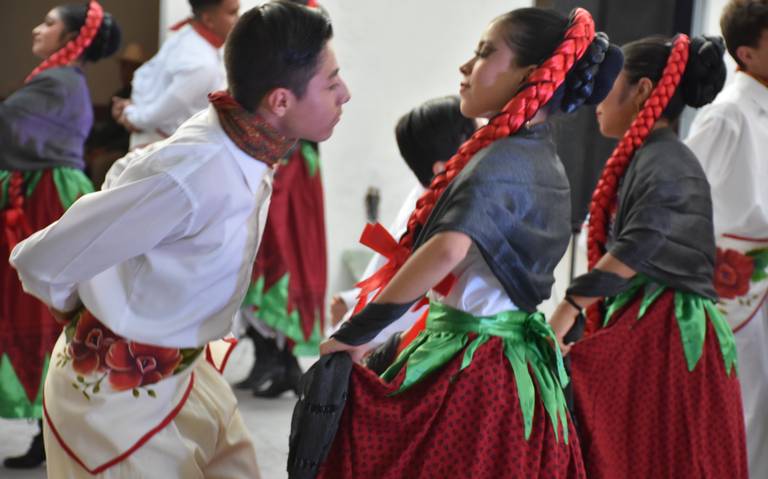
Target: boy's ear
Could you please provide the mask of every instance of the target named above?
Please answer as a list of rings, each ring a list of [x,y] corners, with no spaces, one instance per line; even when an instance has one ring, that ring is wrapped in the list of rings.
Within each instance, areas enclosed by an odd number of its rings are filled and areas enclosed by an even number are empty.
[[[752,47],[742,45],[737,48],[735,53],[739,60],[742,64],[746,65],[747,71],[752,62],[755,55],[755,49],[751,48]]]
[[[276,88],[269,91],[262,101],[262,107],[271,113],[278,117],[283,117],[296,101],[296,98],[290,90],[286,88]]]
[[[213,22],[211,17],[211,13],[209,10],[205,10],[197,17],[200,22],[201,23],[206,27],[210,29],[213,25]]]

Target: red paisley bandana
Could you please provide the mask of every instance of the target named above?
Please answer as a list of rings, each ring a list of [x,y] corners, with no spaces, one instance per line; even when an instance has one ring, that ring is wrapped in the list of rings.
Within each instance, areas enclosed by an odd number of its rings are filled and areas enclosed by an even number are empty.
[[[221,126],[230,139],[242,150],[250,156],[271,166],[283,158],[295,143],[296,139],[290,139],[280,134],[259,115],[245,110],[227,91],[217,91],[208,95],[209,100],[216,110]]]

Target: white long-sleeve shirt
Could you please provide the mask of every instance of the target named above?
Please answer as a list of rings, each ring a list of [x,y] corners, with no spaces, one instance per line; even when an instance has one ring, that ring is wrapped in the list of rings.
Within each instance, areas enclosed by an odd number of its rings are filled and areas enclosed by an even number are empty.
[[[129,339],[165,347],[198,347],[227,334],[250,282],[252,266],[266,219],[271,191],[272,169],[239,150],[222,130],[212,107],[194,116],[169,139],[132,153],[110,170],[103,190],[80,198],[58,221],[18,244],[11,253],[11,263],[17,270],[26,291],[59,310],[72,310],[80,301],[98,318],[116,333]]]
[[[157,54],[135,72],[132,84],[132,104],[127,107],[124,112],[127,119],[143,132],[133,134],[131,138],[131,148],[144,145],[170,135],[185,121],[208,105],[207,94],[213,91],[224,89],[226,85],[226,75],[221,50],[213,46],[189,25],[185,25],[164,43]]]
[[[686,144],[695,154],[701,163],[711,186],[715,232],[718,236],[724,233],[755,238],[768,238],[768,148],[768,89],[755,79],[742,72],[737,72],[733,80],[720,94],[712,104],[701,110],[694,120]]]

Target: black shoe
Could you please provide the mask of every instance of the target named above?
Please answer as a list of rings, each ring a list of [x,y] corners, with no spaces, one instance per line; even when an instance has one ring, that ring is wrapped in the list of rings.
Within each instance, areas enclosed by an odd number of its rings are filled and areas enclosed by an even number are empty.
[[[234,389],[246,390],[250,389],[253,390],[257,389],[264,383],[266,379],[274,374],[274,370],[280,366],[279,355],[280,353],[273,338],[267,338],[258,333],[254,328],[249,326],[246,331],[246,335],[252,340],[254,347],[254,365],[246,378],[238,383],[234,384]]]
[[[268,375],[264,379],[258,388],[254,388],[253,393],[254,397],[271,398],[277,397],[288,391],[293,391],[298,397],[299,393],[299,383],[302,375],[302,371],[295,356],[287,348],[280,353],[281,364]]]
[[[43,441],[42,422],[40,425],[41,429],[39,433],[35,436],[29,449],[24,455],[5,459],[3,463],[4,467],[10,469],[29,469],[38,467],[45,462],[45,453]]]

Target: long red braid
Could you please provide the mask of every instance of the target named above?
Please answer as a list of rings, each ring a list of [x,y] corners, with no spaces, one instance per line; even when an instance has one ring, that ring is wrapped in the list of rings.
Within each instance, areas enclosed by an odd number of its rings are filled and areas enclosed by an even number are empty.
[[[589,212],[588,239],[588,266],[591,271],[605,253],[605,247],[611,222],[610,218],[616,207],[618,188],[621,179],[627,170],[635,152],[642,145],[671,99],[680,83],[688,61],[690,40],[685,34],[679,34],[675,40],[661,78],[642,108],[607,161],[592,197]],[[600,316],[600,306],[596,304],[589,308],[587,326],[587,333],[592,332],[599,326]]]
[[[497,140],[514,134],[550,100],[559,86],[563,83],[569,70],[587,50],[595,35],[594,22],[589,12],[578,7],[573,13],[563,40],[550,57],[531,73],[527,83],[486,126],[479,129],[459,148],[457,153],[446,163],[445,171],[434,178],[426,192],[420,197],[407,223],[407,231],[396,244],[380,225],[367,225],[361,238],[362,243],[372,247],[387,257],[389,261],[372,276],[358,283],[361,291],[355,312],[359,311],[370,300],[369,295],[387,285],[412,252],[417,231],[425,224],[438,200],[446,188],[476,153]],[[439,284],[435,289],[441,289]],[[445,285],[446,279],[441,284]]]
[[[91,0],[88,9],[84,25],[80,29],[77,37],[70,41],[43,61],[25,78],[25,83],[29,83],[38,74],[48,69],[67,65],[78,59],[92,42],[98,33],[102,23],[104,14],[102,7],[97,1]],[[23,209],[24,199],[23,175],[18,171],[13,171],[9,177],[6,208],[2,211],[3,229],[3,234],[0,240],[4,239],[7,243],[10,250],[23,238],[32,233]]]

